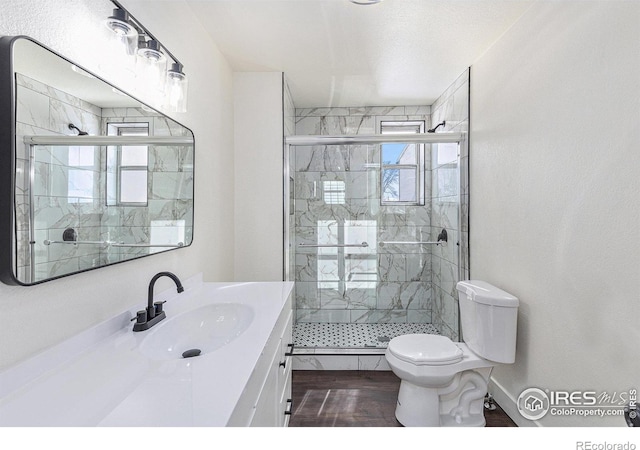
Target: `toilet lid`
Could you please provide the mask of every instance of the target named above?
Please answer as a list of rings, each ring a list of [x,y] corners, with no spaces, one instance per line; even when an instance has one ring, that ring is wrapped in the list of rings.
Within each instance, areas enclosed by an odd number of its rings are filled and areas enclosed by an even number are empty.
[[[411,334],[396,337],[391,340],[388,346],[388,350],[395,356],[404,361],[419,365],[435,365],[452,364],[461,360],[463,356],[463,351],[448,338],[444,336],[424,334]]]

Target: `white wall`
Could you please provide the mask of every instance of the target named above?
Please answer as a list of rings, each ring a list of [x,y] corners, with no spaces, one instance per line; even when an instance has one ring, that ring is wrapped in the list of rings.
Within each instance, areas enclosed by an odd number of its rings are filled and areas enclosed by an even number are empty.
[[[249,73],[234,73],[234,118],[235,182],[233,189],[235,200],[235,281],[277,281],[283,279],[283,161],[283,77],[281,72],[253,72]]]
[[[233,183],[233,124],[232,73],[224,58],[180,1],[163,2],[162,8],[150,8],[148,0],[126,0],[123,4],[184,63],[190,85],[188,113],[174,115],[175,119],[193,130],[196,140],[195,231],[193,244],[189,247],[69,277],[32,287],[12,287],[0,284],[0,370],[24,359],[126,309],[145,304],[148,282],[155,272],[171,270],[183,279],[202,271],[207,281],[233,280],[233,201],[228,189]],[[3,2],[0,18],[0,33],[6,35],[28,35],[100,75],[106,76],[100,69],[101,50],[106,47],[101,20],[110,14],[113,6],[109,1],[81,0],[32,0]],[[170,287],[170,280],[160,280],[155,288],[161,290]],[[117,74],[106,77],[118,85]]]
[[[516,364],[496,368],[493,375],[502,399],[517,398],[521,391],[532,386],[554,390],[590,390],[613,393],[639,388],[640,308],[640,151],[640,4],[636,2],[601,2],[537,2],[508,32],[473,65],[471,70],[470,225],[471,277],[490,282],[520,297]],[[548,426],[624,426],[622,417],[605,418],[555,417],[548,415],[539,422]]]

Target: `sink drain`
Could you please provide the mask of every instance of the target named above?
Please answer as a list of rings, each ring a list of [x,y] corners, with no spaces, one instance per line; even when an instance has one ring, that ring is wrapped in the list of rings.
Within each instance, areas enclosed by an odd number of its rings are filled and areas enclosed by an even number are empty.
[[[183,352],[182,355],[183,358],[187,358],[199,356],[201,354],[201,350],[199,349],[190,349]]]

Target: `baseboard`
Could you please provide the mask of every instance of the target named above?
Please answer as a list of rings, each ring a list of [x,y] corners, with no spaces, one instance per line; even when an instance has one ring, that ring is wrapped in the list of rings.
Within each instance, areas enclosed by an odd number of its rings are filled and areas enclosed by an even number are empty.
[[[513,421],[519,427],[542,427],[539,421],[532,421],[525,418],[520,414],[517,408],[517,400],[507,392],[501,384],[497,382],[491,377],[489,381],[488,390],[496,402]]]

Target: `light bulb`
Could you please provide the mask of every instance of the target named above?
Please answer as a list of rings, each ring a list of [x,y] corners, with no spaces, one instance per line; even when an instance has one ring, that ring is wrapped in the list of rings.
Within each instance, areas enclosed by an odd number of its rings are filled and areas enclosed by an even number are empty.
[[[105,26],[114,33],[114,39],[124,46],[128,55],[133,55],[135,53],[137,45],[138,33],[134,26],[129,21],[129,16],[127,12],[121,9],[117,8],[113,10],[113,16],[108,17],[104,22]]]
[[[137,85],[140,91],[149,104],[155,105],[162,104],[166,78],[166,58],[160,49],[159,41],[150,40],[143,45],[140,45],[136,62]]]
[[[173,112],[186,112],[187,106],[187,99],[188,81],[186,76],[182,71],[183,66],[179,63],[173,63],[170,70],[167,73],[165,98],[166,104],[166,108]]]
[[[154,40],[147,41],[145,46],[141,46],[138,50],[138,55],[151,61],[155,63],[159,63],[163,62],[167,59],[161,49],[159,42]]]

